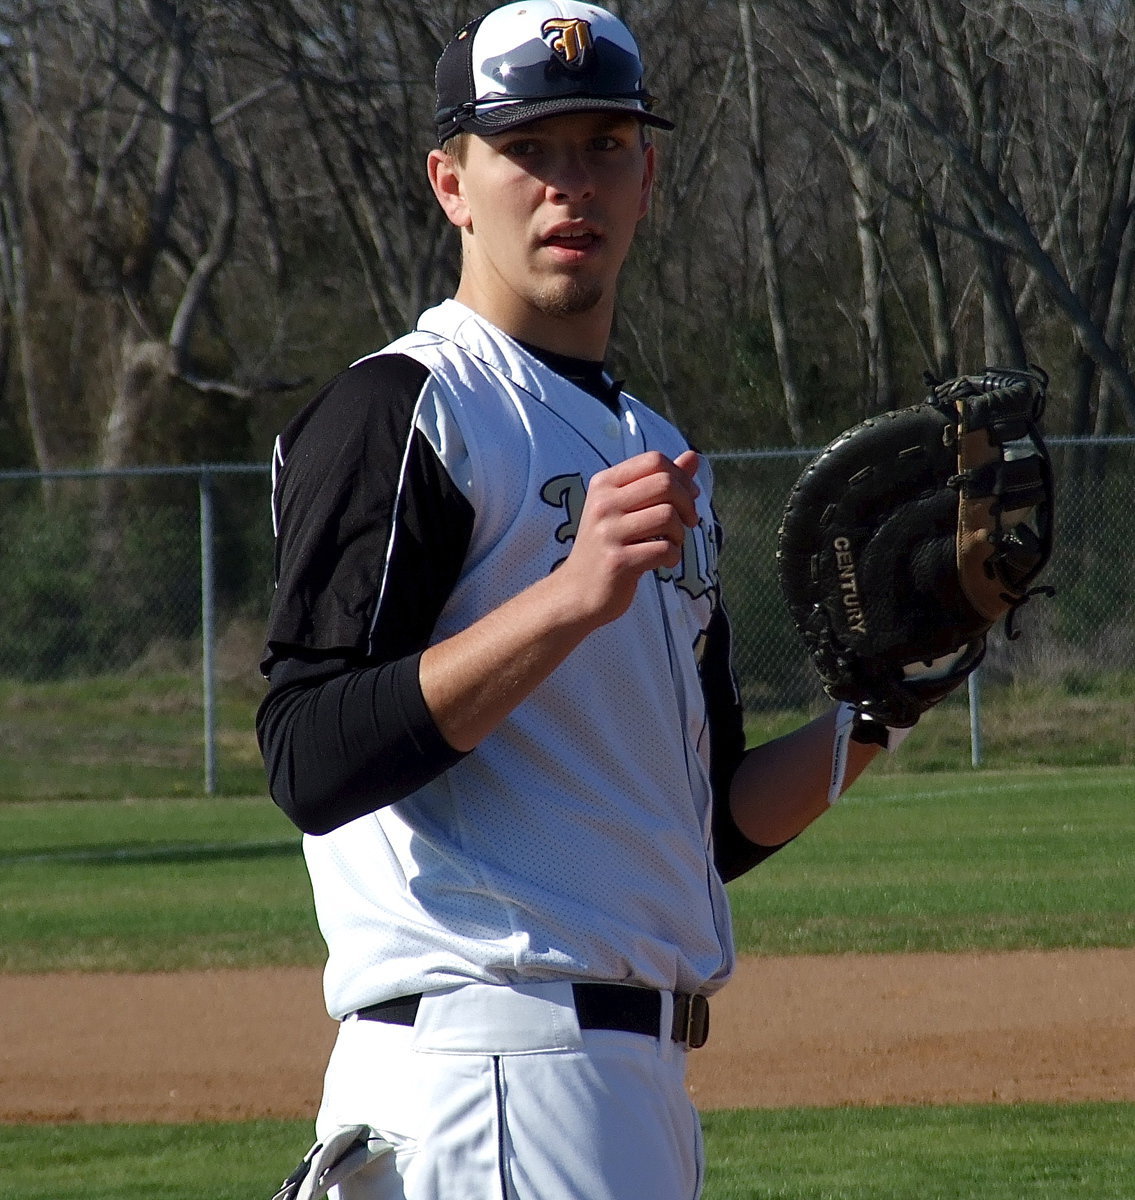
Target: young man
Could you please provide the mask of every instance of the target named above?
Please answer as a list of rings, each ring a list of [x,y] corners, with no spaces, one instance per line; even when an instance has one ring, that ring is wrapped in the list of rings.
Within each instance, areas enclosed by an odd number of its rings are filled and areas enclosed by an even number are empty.
[[[340,374],[283,432],[276,450],[274,490],[278,584],[263,667],[271,683],[257,723],[274,798],[303,831],[318,918],[330,952],[324,983],[329,1013],[342,1021],[318,1120],[319,1150],[297,1195],[349,1149],[331,1193],[345,1200],[691,1200],[701,1188],[700,1130],[683,1086],[686,1054],[704,1040],[709,996],[728,980],[734,956],[724,879],[740,874],[805,829],[877,751],[846,740],[829,715],[778,741],[746,752],[716,571],[718,541],[708,467],[675,430],[603,371],[621,265],[649,202],[656,161],[646,127],[672,127],[652,111],[633,37],[612,14],[588,4],[526,0],[496,10],[457,33],[437,65],[439,146],[427,163],[434,194],[462,238],[462,274],[455,298],[423,314],[417,330]]]

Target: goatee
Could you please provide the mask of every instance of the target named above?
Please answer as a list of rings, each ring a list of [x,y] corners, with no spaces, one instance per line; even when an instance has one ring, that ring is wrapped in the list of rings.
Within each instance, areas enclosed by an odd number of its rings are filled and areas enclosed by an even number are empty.
[[[571,280],[563,281],[541,293],[536,299],[536,305],[544,314],[555,317],[567,317],[585,313],[593,309],[602,299],[603,289],[601,283]]]

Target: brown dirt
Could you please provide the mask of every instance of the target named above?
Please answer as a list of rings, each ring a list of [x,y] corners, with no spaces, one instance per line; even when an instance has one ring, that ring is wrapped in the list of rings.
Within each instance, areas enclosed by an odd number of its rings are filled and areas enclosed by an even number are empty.
[[[743,960],[736,978],[713,1002],[711,1043],[691,1057],[690,1090],[699,1107],[1108,1100],[1135,1100],[1135,949],[1074,952],[961,955],[799,957]],[[335,1031],[322,1008],[317,970],[284,969],[129,975],[0,975],[0,1121],[187,1121],[312,1117],[319,1099],[322,1068]]]

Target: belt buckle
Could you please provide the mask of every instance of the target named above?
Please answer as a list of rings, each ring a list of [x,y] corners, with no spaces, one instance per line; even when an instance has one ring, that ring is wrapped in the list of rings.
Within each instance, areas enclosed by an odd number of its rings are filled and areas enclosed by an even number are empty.
[[[682,1044],[691,1049],[696,1049],[705,1045],[709,1032],[709,1007],[707,998],[700,994],[675,994],[672,1030],[672,1040]]]

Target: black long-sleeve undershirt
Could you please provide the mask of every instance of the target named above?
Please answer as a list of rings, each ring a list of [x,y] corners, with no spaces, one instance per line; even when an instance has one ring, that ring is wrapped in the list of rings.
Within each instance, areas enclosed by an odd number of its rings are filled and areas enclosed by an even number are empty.
[[[304,833],[322,834],[405,797],[434,779],[463,757],[442,738],[421,694],[418,678],[419,652],[391,662],[361,665],[339,658],[281,660],[271,673],[270,690],[258,712],[257,731],[274,801]]]

